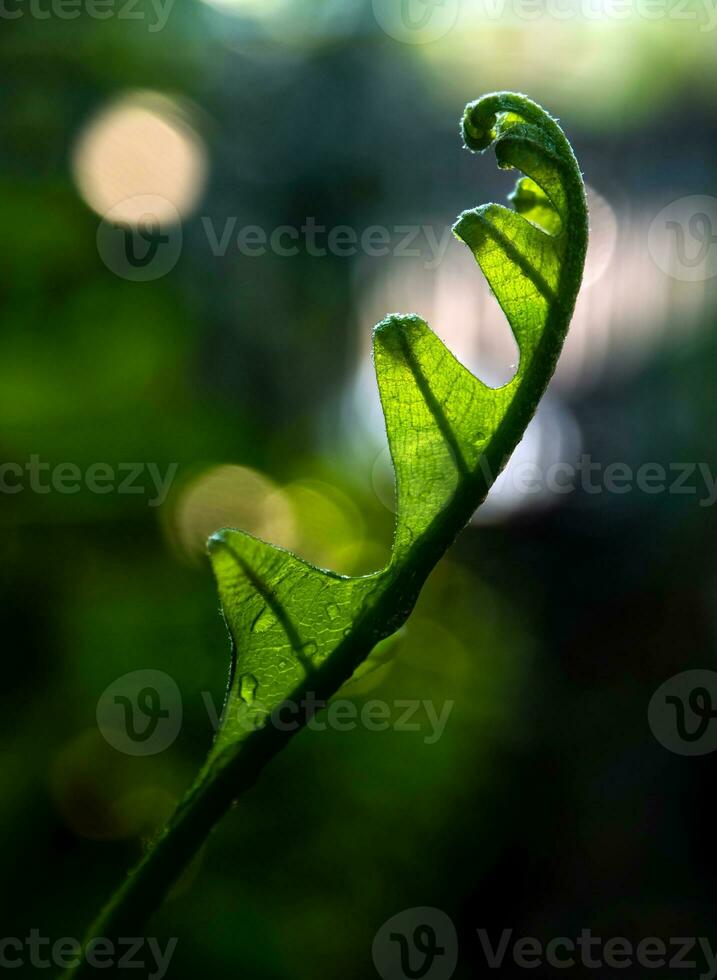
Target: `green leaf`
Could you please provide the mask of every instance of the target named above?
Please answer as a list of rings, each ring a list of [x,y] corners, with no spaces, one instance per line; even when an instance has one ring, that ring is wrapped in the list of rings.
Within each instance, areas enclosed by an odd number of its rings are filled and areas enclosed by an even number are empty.
[[[523,171],[511,198],[516,210],[490,203],[462,213],[453,231],[472,250],[508,320],[519,347],[520,361],[514,378],[500,389],[491,389],[464,368],[418,315],[388,317],[374,331],[374,361],[396,480],[397,518],[391,560],[385,569],[371,576],[347,578],[313,567],[290,554],[234,529],[221,531],[210,540],[210,553],[235,651],[235,662],[222,731],[215,745],[214,757],[230,753],[255,729],[246,723],[248,703],[258,701],[265,718],[287,700],[319,685],[316,672],[335,659],[338,674],[348,676],[380,638],[396,630],[408,615],[424,578],[482,499],[520,438],[551,375],[567,330],[581,278],[587,238],[586,207],[582,180],[572,151],[556,122],[527,98],[500,92],[468,105],[462,120],[466,147],[480,152],[493,145],[500,167]],[[386,611],[378,619],[372,613],[379,605]]]
[[[214,754],[222,754],[244,738],[294,691],[300,687],[346,638],[352,624],[358,619],[376,581],[375,577],[347,578],[316,568],[287,552],[274,547],[240,531],[225,530],[210,540],[210,552],[220,591],[224,613],[236,651],[223,722],[215,744]]]
[[[572,150],[556,121],[525,96],[496,92],[466,106],[462,127],[466,148],[479,153],[493,146],[499,166],[523,172],[511,197],[515,211],[492,203],[462,213],[453,229],[471,250],[506,316],[518,344],[521,359],[513,380],[492,390],[463,367],[418,315],[390,315],[374,331],[374,361],[396,480],[397,518],[391,558],[386,568],[364,577],[346,577],[321,569],[239,530],[225,529],[212,536],[208,546],[233,649],[232,671],[220,729],[206,764],[168,826],[95,923],[90,936],[133,935],[156,906],[218,818],[298,728],[274,723],[288,701],[297,704],[308,694],[328,700],[366,660],[377,643],[395,632],[407,620],[424,580],[480,504],[525,430],[549,381],[567,331],[581,279],[587,241],[587,212],[582,179]]]

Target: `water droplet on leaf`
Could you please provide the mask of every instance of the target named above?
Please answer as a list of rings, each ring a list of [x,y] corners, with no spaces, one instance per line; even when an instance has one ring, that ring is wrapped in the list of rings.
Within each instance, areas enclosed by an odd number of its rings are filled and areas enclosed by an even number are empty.
[[[274,624],[274,617],[268,606],[265,607],[255,620],[251,628],[253,632],[261,633],[269,629]]]
[[[239,683],[239,693],[241,698],[248,704],[252,703],[255,697],[258,686],[258,681],[254,675],[248,673],[241,676]]]

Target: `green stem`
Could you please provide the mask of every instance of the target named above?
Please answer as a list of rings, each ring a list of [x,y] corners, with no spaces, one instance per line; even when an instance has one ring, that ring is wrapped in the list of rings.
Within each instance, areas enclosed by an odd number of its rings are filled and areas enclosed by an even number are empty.
[[[515,378],[506,387],[511,396],[507,409],[474,470],[463,467],[452,499],[398,561],[392,561],[384,572],[375,603],[364,609],[327,661],[308,673],[287,700],[296,704],[311,695],[320,702],[327,702],[369,654],[379,638],[395,631],[408,616],[428,575],[471,518],[525,431],[552,375],[572,313],[580,281],[587,240],[587,222],[583,185],[571,148],[557,125],[526,97],[501,93],[480,100],[478,119],[468,113],[463,125],[468,145],[482,150],[497,112],[518,112],[529,122],[545,127],[561,158],[567,201],[564,229],[568,245],[555,298],[551,303],[544,329],[527,366],[521,365]],[[195,782],[178,807],[173,817],[97,918],[88,933],[84,946],[99,937],[114,942],[123,937],[142,936],[146,923],[227,809],[253,785],[264,767],[310,719],[302,717],[290,732],[267,723],[234,745],[222,749],[216,742]],[[72,980],[115,972],[95,969],[86,959],[63,975]]]
[[[283,732],[270,725],[260,729],[241,742],[229,762],[211,757],[164,830],[120,887],[90,929],[85,942],[99,936],[115,942],[122,937],[141,935],[146,923],[231,804],[252,787],[264,767],[305,724],[308,719],[299,719],[295,731]],[[463,528],[486,495],[494,479],[534,411],[543,389],[525,383],[517,393],[509,414],[487,451],[479,471],[465,476],[451,503],[426,533],[414,543],[408,559],[393,574],[393,579],[373,608],[357,621],[350,637],[345,639],[328,662],[315,670],[289,700],[296,704],[313,694],[319,702],[327,701],[345,683],[375,645],[375,638],[390,620],[395,627],[395,609],[411,609],[427,576]],[[96,974],[86,961],[67,973],[65,977],[82,978]]]

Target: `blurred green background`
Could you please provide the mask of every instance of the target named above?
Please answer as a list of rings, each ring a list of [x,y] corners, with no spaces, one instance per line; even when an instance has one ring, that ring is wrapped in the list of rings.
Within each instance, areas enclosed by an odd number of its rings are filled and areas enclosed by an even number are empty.
[[[519,458],[542,467],[588,454],[601,464],[704,463],[717,470],[713,439],[717,360],[713,242],[703,265],[665,260],[663,208],[683,217],[691,255],[701,244],[689,217],[717,205],[717,27],[701,4],[649,18],[636,1],[625,18],[575,3],[562,18],[533,5],[531,15],[470,0],[425,10],[439,19],[411,32],[392,0],[185,0],[162,10],[148,3],[99,20],[83,4],[76,19],[34,16],[28,4],[6,2],[0,28],[0,214],[0,464],[98,465],[150,464],[175,478],[160,505],[144,469],[140,493],[35,491],[8,471],[0,498],[0,584],[4,645],[2,733],[2,935],[78,936],[189,784],[213,737],[206,699],[220,705],[230,653],[202,541],[220,525],[240,525],[343,573],[371,571],[385,562],[392,534],[391,485],[369,354],[371,326],[390,311],[421,313],[469,367],[495,383],[508,379],[516,350],[471,257],[447,232],[459,211],[508,194],[514,178],[461,150],[456,125],[465,102],[497,87],[524,91],[562,120],[589,184],[593,217],[588,274],[560,369]],[[222,823],[151,929],[180,939],[168,976],[247,976],[259,980],[374,976],[370,945],[381,923],[405,907],[438,906],[456,921],[462,948],[457,976],[475,976],[477,927],[549,939],[590,927],[607,936],[709,935],[717,876],[709,808],[714,756],[686,759],[665,750],[648,730],[647,704],[655,688],[678,670],[714,666],[717,520],[695,475],[696,493],[526,493],[508,479],[431,577],[392,661],[355,699],[455,701],[445,732],[431,745],[425,717],[419,732],[303,732]],[[108,744],[96,722],[97,701],[115,679],[140,668],[165,671],[182,692],[183,724],[175,742],[156,756],[126,756]],[[145,214],[139,194],[167,201],[177,263],[147,282],[125,277],[104,216],[136,223]],[[387,254],[312,254],[304,236],[254,255],[236,243],[242,227],[301,229],[309,218],[326,229],[387,228]]]

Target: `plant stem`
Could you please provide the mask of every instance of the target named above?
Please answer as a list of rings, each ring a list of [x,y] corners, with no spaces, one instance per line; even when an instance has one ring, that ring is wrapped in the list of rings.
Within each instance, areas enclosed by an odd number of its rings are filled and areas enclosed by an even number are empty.
[[[409,616],[425,580],[484,499],[494,481],[525,431],[552,375],[572,313],[580,281],[587,240],[587,221],[583,184],[569,145],[556,123],[549,121],[551,137],[560,150],[568,205],[563,229],[568,244],[555,301],[551,304],[544,327],[527,369],[521,364],[515,377],[505,388],[511,397],[506,411],[475,468],[461,473],[452,499],[398,561],[393,560],[380,575],[381,587],[373,604],[365,608],[327,660],[308,674],[287,700],[296,704],[310,695],[320,702],[327,702],[370,653],[378,639],[395,631]],[[215,745],[198,776],[167,825],[105,907],[87,934],[84,950],[95,937],[115,942],[122,937],[140,937],[149,919],[227,809],[253,785],[264,767],[309,720],[299,717],[295,727],[288,731],[268,723],[237,743],[221,750]],[[541,110],[523,97],[499,93],[484,100],[489,109],[503,111],[507,108],[547,126]],[[84,959],[64,974],[65,980],[112,975],[117,970],[99,969]]]
[[[224,757],[210,757],[164,830],[110,900],[87,934],[85,944],[98,937],[115,942],[122,937],[141,936],[149,917],[161,905],[168,892],[231,804],[252,787],[264,767],[307,722],[299,718],[295,729],[286,733],[269,724],[253,733],[234,749],[225,750]],[[479,469],[463,478],[449,506],[441,513],[426,533],[413,544],[409,559],[390,572],[392,580],[373,607],[357,620],[351,635],[343,640],[332,657],[303,682],[289,700],[296,704],[311,694],[320,702],[328,701],[370,652],[389,620],[396,630],[396,609],[411,610],[426,578],[485,497],[494,480],[534,411],[545,387],[521,383],[502,424],[488,446]],[[65,974],[67,980],[94,976],[100,972],[85,960]],[[547,348],[541,356],[551,357]]]

